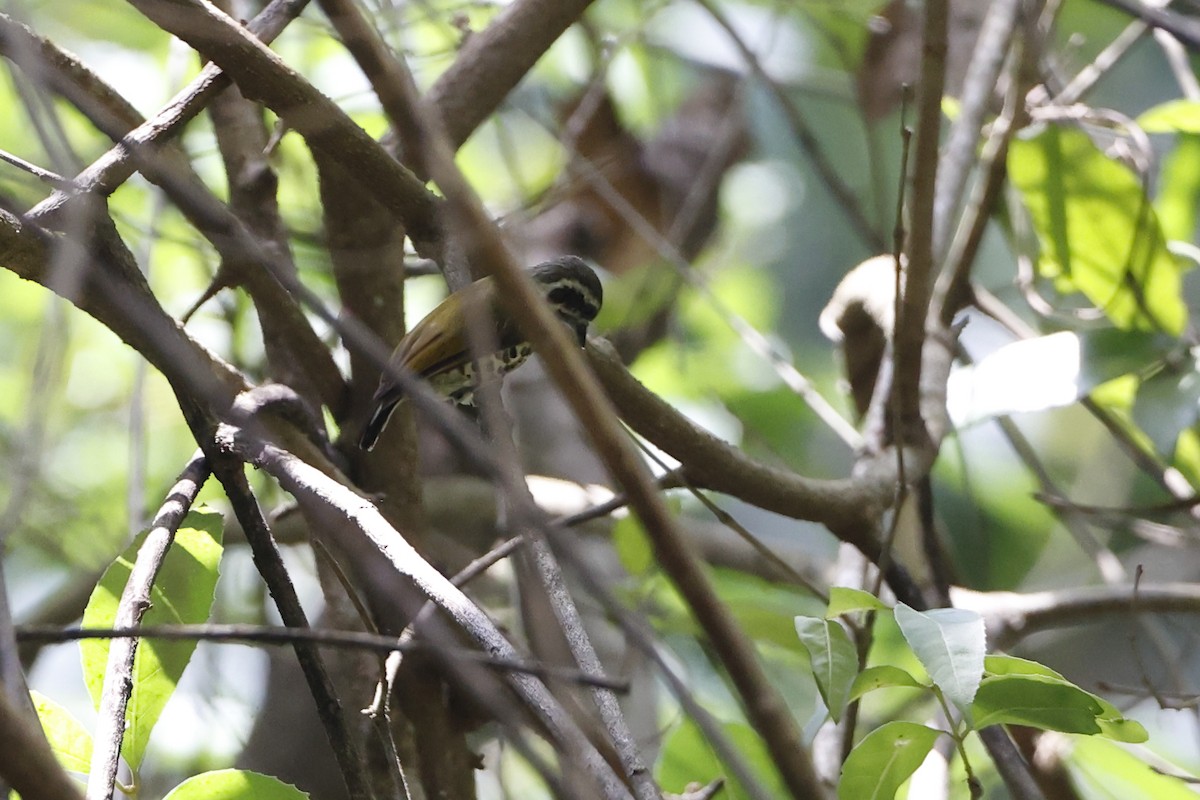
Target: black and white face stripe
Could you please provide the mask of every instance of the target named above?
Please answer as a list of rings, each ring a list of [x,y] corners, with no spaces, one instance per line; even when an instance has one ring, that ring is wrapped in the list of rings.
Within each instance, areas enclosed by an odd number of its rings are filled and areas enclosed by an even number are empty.
[[[571,328],[577,337],[581,346],[585,343],[587,326],[598,315],[603,299],[602,286],[598,278],[588,265],[576,256],[565,256],[556,260],[537,265],[532,271],[535,280],[553,308],[557,316]]]
[[[582,285],[571,281],[563,281],[550,286],[546,296],[559,315],[569,319],[583,320],[589,322],[595,318],[599,311],[599,303],[594,297],[590,295]]]

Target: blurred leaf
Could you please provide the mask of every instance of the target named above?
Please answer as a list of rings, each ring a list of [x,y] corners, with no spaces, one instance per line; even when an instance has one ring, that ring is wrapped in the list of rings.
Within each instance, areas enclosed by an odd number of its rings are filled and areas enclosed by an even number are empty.
[[[962,609],[934,609],[920,613],[903,603],[897,603],[895,610],[896,621],[912,649],[942,693],[963,712],[967,714],[980,682],[983,672],[986,641],[983,619],[978,613]]]
[[[663,744],[655,771],[655,777],[664,790],[679,792],[689,783],[694,782],[705,784],[718,777],[726,777],[727,783],[720,796],[729,800],[744,800],[749,797],[742,785],[730,775],[693,720],[688,718],[671,730]],[[772,797],[787,797],[787,792],[778,776],[768,752],[758,735],[747,724],[724,724],[722,728]]]
[[[848,587],[835,586],[830,588],[829,600],[825,616],[830,618],[859,611],[890,611],[889,607],[875,595],[865,591]]]
[[[857,652],[844,629],[836,621],[813,617],[796,616],[794,620],[796,632],[802,644],[809,654],[811,667],[820,694],[832,719],[838,723],[847,701],[849,691],[858,670]]]
[[[1195,425],[1200,415],[1200,378],[1192,363],[1191,368],[1178,369],[1166,368],[1140,382],[1132,412],[1133,421],[1150,438],[1157,452],[1169,459],[1173,458],[1177,442],[1182,431]]]
[[[1029,571],[1038,561],[1058,525],[1056,518],[1045,505],[1029,503],[1029,497],[1041,488],[1026,472],[1015,457],[1004,448],[988,447],[985,457],[965,465],[955,459],[963,451],[945,447],[935,468],[945,488],[936,487],[938,511],[954,522],[947,527],[952,532],[949,542],[957,566],[966,585],[988,590],[1018,590]],[[980,436],[990,439],[985,429]]]
[[[226,769],[199,774],[187,779],[170,791],[163,800],[305,800],[310,796],[293,786],[270,776],[244,770]]]
[[[886,688],[910,688],[927,689],[931,687],[922,683],[905,670],[891,665],[880,665],[865,669],[855,679],[851,687],[849,698],[852,702],[873,691]]]
[[[199,624],[207,620],[213,600],[221,552],[222,516],[218,513],[206,510],[192,510],[180,527],[159,572],[152,591],[150,607],[142,619],[142,625]],[[174,690],[196,646],[196,642],[143,640],[138,645],[135,656],[132,692],[126,712],[127,725],[122,751],[126,761],[134,771],[140,765],[150,733]],[[85,628],[112,628],[120,598],[146,534],[142,533],[105,572],[92,594],[83,615],[82,624]],[[94,704],[98,707],[106,673],[110,641],[102,639],[88,639],[80,642],[85,681]]]
[[[1148,133],[1169,133],[1173,132],[1200,133],[1200,102],[1185,100],[1174,100],[1154,106],[1137,117],[1138,126]]]
[[[596,330],[605,333],[619,328],[630,327],[646,323],[674,300],[680,290],[681,279],[671,265],[656,262],[630,270],[604,283],[604,303],[594,323]]]
[[[1162,330],[1174,335],[1181,333],[1188,316],[1181,295],[1180,271],[1173,256],[1167,251],[1161,229],[1137,176],[1122,164],[1105,156],[1082,131],[1048,124],[1037,136],[1013,140],[1008,161],[1010,178],[1021,193],[1041,243],[1039,270],[1046,277],[1054,279],[1061,292],[1080,291],[1121,329]]]
[[[653,548],[639,519],[632,513],[614,522],[612,533],[613,543],[621,563],[625,570],[632,575],[642,575],[650,571],[654,565]]]
[[[821,604],[805,591],[771,582],[745,573],[727,569],[713,570],[714,582],[719,596],[727,604],[742,627],[755,642],[769,642],[793,651],[799,651],[794,620],[798,609],[813,616],[820,614]]]
[[[1159,177],[1159,190],[1155,206],[1166,241],[1193,242],[1195,238],[1198,208],[1200,204],[1200,135],[1189,133],[1179,135],[1172,151],[1164,157]],[[1181,259],[1179,263],[1186,268],[1195,266],[1190,259]]]
[[[1194,427],[1182,432],[1177,441],[1172,466],[1180,470],[1187,478],[1194,490],[1200,490],[1200,432]]]
[[[86,774],[90,772],[93,749],[93,741],[91,736],[81,723],[70,714],[64,707],[38,692],[32,690],[31,695],[40,722],[55,756],[64,769],[69,772]]]
[[[1146,761],[1103,739],[1093,737],[1073,740],[1070,754],[1065,763],[1070,773],[1089,797],[1104,798],[1111,800],[1195,800],[1196,792],[1183,781],[1159,773]]]
[[[718,595],[728,606],[741,626],[756,644],[773,644],[807,657],[797,640],[793,619],[798,611],[815,616],[823,609],[821,602],[800,589],[777,584],[736,570],[718,568],[710,571]],[[686,604],[673,585],[657,571],[645,582],[643,587],[649,595],[649,605],[654,611],[652,618],[656,629],[665,632],[676,632],[697,635],[699,630]]]
[[[942,732],[914,723],[902,721],[893,721],[885,724],[870,733],[857,744],[844,762],[838,786],[838,800],[891,800],[902,785],[921,764]]]

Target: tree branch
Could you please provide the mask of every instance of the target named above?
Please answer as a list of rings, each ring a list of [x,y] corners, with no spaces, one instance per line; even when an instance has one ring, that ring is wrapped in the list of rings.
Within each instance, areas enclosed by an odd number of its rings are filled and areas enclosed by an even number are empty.
[[[157,513],[139,550],[118,604],[114,620],[115,628],[134,628],[150,608],[152,587],[177,531],[209,475],[209,466],[203,454],[197,452],[188,463]],[[108,800],[113,792],[126,725],[125,713],[132,692],[134,662],[138,639],[120,639],[110,645],[98,710],[93,752],[87,787],[87,800]]]
[[[433,602],[484,651],[503,659],[516,659],[516,651],[484,613],[413,549],[406,539],[385,520],[373,505],[291,454],[271,444],[250,440],[242,429],[222,425],[219,436],[222,446],[272,475],[295,498],[310,521],[313,533],[335,553],[344,554],[362,573],[359,577],[368,583],[393,582],[397,576],[412,584],[427,599]],[[528,675],[511,674],[509,682],[550,735],[583,764],[607,798],[629,798],[629,794],[615,774],[542,684]]]
[[[0,740],[5,744],[0,749],[0,779],[27,800],[84,800],[76,782],[70,778],[58,762],[41,731],[32,729],[34,724],[12,702],[4,693],[0,691]]]
[[[624,488],[653,543],[657,560],[684,596],[729,674],[750,720],[763,739],[788,788],[796,798],[821,797],[823,793],[799,730],[775,686],[769,681],[747,636],[716,594],[705,571],[689,548],[662,500],[650,474],[619,423],[615,411],[563,325],[554,316],[530,280],[508,252],[489,216],[453,161],[451,149],[436,127],[436,118],[422,109],[410,82],[410,102],[417,109],[416,116],[425,126],[421,139],[432,176],[446,196],[454,235],[464,237],[463,249],[493,277],[501,296],[513,307],[524,311],[518,323],[567,399],[612,475]]]
[[[362,180],[362,186],[404,223],[418,253],[440,260],[443,241],[437,199],[426,189],[423,182],[393,159],[334,102],[311,85],[275,53],[218,9],[200,0],[129,0],[130,4],[169,33],[173,33],[222,68],[249,99],[261,102],[281,117],[288,126],[302,134],[310,146],[321,151]]]

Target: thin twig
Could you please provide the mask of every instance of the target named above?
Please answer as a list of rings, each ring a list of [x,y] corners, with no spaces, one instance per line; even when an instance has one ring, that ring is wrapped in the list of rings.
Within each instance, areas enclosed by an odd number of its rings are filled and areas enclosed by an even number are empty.
[[[267,524],[246,479],[242,463],[224,452],[214,455],[214,472],[224,488],[252,550],[254,563],[264,581],[285,625],[302,630],[310,629],[309,623]],[[347,789],[351,798],[369,800],[372,795],[361,750],[353,735],[330,675],[317,649],[302,639],[293,641],[294,650]]]
[[[281,448],[252,439],[245,431],[224,425],[219,436],[226,447],[270,474],[295,498],[312,523],[312,529],[336,552],[348,554],[362,569],[361,580],[378,575],[391,582],[398,577],[412,583],[427,599],[435,601],[445,614],[485,651],[501,658],[516,659],[516,652],[494,623],[473,603],[416,552],[403,536],[384,519],[372,504]],[[510,673],[509,682],[552,737],[579,761],[609,798],[629,798],[629,794],[609,766],[541,683],[522,673]]]
[[[360,650],[384,654],[395,652],[427,652],[437,647],[446,657],[477,663],[500,672],[517,672],[589,686],[600,686],[621,693],[629,692],[629,681],[587,675],[579,670],[515,659],[507,659],[476,650],[464,648],[450,648],[421,641],[403,642],[394,637],[364,632],[242,624],[209,624],[140,626],[124,629],[64,627],[47,625],[21,625],[16,628],[17,641],[24,643],[52,644],[89,639],[120,639],[137,638],[173,641],[202,641],[293,646],[298,642],[336,649]]]
[[[152,586],[177,531],[209,474],[209,464],[202,453],[195,453],[157,513],[139,550],[116,610],[114,625],[120,628],[135,627],[150,607]],[[135,638],[116,642],[110,646],[98,710],[93,754],[88,777],[87,796],[89,800],[108,800],[113,792],[126,725],[125,713],[133,688],[134,660],[138,643]]]
[[[736,686],[750,720],[763,739],[790,792],[797,798],[820,796],[821,789],[799,730],[775,687],[767,677],[746,634],[716,594],[706,573],[687,545],[656,489],[651,476],[625,434],[611,405],[564,328],[548,308],[529,279],[511,257],[485,209],[453,161],[447,142],[433,137],[426,155],[433,178],[445,194],[456,235],[471,237],[463,248],[477,257],[496,282],[497,290],[514,306],[526,311],[519,323],[596,446],[600,456],[631,498],[630,502],[652,539],[659,562],[684,596]]]
[[[546,527],[544,516],[534,503],[520,469],[510,430],[498,430],[509,425],[500,408],[498,395],[484,405],[485,420],[493,433],[493,445],[499,450],[500,482],[510,502],[509,513],[518,532],[529,542],[533,560],[551,606],[566,638],[573,657],[583,671],[602,675],[602,666],[582,624],[578,611],[567,589],[556,560],[541,532]],[[453,163],[444,131],[426,107],[422,106],[410,75],[402,81],[408,108],[406,116],[417,124],[417,141],[413,143],[421,161],[446,194],[452,215],[457,211],[459,225],[450,227],[455,235],[464,239],[461,250],[472,255],[479,252],[480,224],[495,236],[495,229],[479,207],[472,226],[467,227],[469,208],[479,204]],[[623,770],[639,800],[656,800],[661,794],[641,757],[615,696],[607,690],[594,687],[592,696],[609,737],[617,751]],[[535,292],[533,299],[525,298],[520,307],[529,312],[537,310],[549,317],[550,313]],[[552,330],[565,339],[566,331],[551,321]],[[492,335],[491,328],[479,332]],[[399,68],[405,68],[404,62],[396,62]],[[492,344],[483,353],[496,349]]]

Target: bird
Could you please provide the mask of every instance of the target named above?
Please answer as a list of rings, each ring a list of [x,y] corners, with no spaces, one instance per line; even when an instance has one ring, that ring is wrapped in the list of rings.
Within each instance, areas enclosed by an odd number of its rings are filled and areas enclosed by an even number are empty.
[[[477,382],[470,344],[467,316],[472,308],[481,308],[485,302],[494,323],[496,351],[479,358],[485,374],[502,376],[525,362],[533,351],[509,310],[500,300],[493,278],[485,277],[451,294],[413,327],[398,343],[390,359],[391,365],[414,373],[427,381],[436,393],[468,411],[474,406]],[[581,347],[585,346],[588,326],[600,310],[603,299],[602,284],[594,271],[579,257],[567,255],[536,265],[529,270],[530,276],[557,316],[572,331]],[[373,411],[360,437],[359,446],[364,450],[372,450],[405,392],[386,371],[372,400]]]

